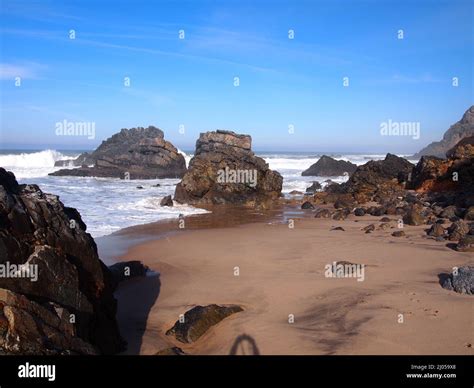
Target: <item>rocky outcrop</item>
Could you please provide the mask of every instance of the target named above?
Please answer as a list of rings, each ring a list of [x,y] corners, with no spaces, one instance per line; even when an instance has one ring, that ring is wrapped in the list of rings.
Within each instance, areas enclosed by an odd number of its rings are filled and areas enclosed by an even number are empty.
[[[81,167],[73,169],[63,169],[50,174],[57,176],[81,176],[112,177],[126,179],[181,178],[186,170],[185,159],[171,143],[165,140],[163,132],[158,128],[151,126],[147,128],[141,128],[123,129],[118,133],[106,140],[91,154],[82,154],[72,163]],[[63,161],[59,161],[56,165],[62,165]]]
[[[86,227],[77,210],[63,206],[57,196],[44,193],[35,185],[19,185],[13,175],[0,167],[0,288],[4,289],[0,293],[0,349],[6,354],[70,354],[117,353],[123,349],[124,343],[120,336],[116,320],[116,301],[113,296],[113,284],[109,270],[99,259],[95,242],[86,231]]]
[[[337,160],[325,155],[323,155],[317,162],[312,165],[306,170],[302,172],[301,176],[341,176],[345,174],[352,174],[358,166],[350,162],[341,160]]]
[[[447,153],[448,159],[441,159],[433,157],[422,157],[412,172],[411,179],[406,187],[416,190],[421,193],[445,193],[447,202],[456,204],[463,207],[468,207],[474,205],[474,136],[470,136],[462,140]]]
[[[279,173],[271,170],[263,159],[256,156],[251,150],[251,137],[247,135],[240,135],[233,132],[218,130],[214,132],[202,133],[197,141],[195,154],[189,164],[189,168],[181,182],[177,185],[174,198],[177,202],[195,204],[221,204],[228,203],[252,205],[263,203],[269,200],[278,198],[281,194],[282,183],[283,179]]]
[[[442,140],[437,142],[433,142],[415,155],[415,158],[419,158],[422,156],[429,155],[444,158],[448,150],[450,149],[466,137],[474,136],[474,106],[471,106],[464,114],[460,121],[451,126],[444,135]]]
[[[387,154],[385,160],[371,161],[361,166],[357,167],[356,171],[352,174],[348,181],[340,185],[343,192],[351,194],[357,202],[361,203],[368,202],[372,200],[384,199],[397,196],[404,192],[404,184],[413,168],[413,165],[407,160],[392,154]]]
[[[312,185],[307,188],[306,189],[305,193],[308,194],[312,194],[316,193],[316,192],[321,190],[322,188],[321,184],[318,182],[316,181],[312,183]]]
[[[241,307],[236,305],[228,306],[221,306],[214,304],[206,306],[197,306],[188,311],[184,315],[184,322],[177,321],[172,328],[167,331],[165,335],[172,335],[179,341],[185,343],[191,343],[197,341],[209,329],[230,315],[243,311]]]
[[[463,267],[459,267],[456,272],[448,274],[441,274],[440,277],[441,284],[443,288],[463,294],[474,295],[474,267],[468,266]]]
[[[163,197],[161,201],[160,202],[160,206],[164,206],[171,207],[173,206],[173,203],[172,196],[170,195]]]

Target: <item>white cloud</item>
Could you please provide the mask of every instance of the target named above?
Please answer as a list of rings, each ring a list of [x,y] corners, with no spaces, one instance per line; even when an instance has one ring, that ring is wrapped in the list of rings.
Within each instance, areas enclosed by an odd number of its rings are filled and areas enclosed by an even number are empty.
[[[39,70],[45,66],[33,63],[23,65],[4,63],[0,63],[0,80],[11,80],[16,77],[20,77],[23,79],[37,79]]]

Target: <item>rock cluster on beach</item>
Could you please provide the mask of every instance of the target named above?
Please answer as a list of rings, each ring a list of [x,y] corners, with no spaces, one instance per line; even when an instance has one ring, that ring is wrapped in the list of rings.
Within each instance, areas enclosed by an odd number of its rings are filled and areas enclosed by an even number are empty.
[[[432,156],[423,156],[415,166],[403,158],[390,154],[383,160],[371,161],[357,168],[345,183],[327,185],[322,192],[317,192],[311,197],[305,196],[302,208],[313,211],[316,218],[331,218],[335,220],[344,220],[351,214],[360,217],[365,215],[376,216],[395,216],[397,225],[387,219],[378,226],[371,224],[362,228],[366,233],[398,227],[427,225],[426,236],[440,242],[445,241],[447,246],[461,252],[474,252],[474,136],[463,136],[459,133],[462,139],[447,151],[445,159]],[[403,230],[392,232],[392,237],[405,237]],[[334,210],[327,208],[320,205],[332,205]]]
[[[351,162],[342,160],[337,160],[325,155],[323,155],[318,161],[302,172],[301,176],[341,176],[345,174],[352,174],[356,170],[357,166]]]
[[[189,164],[188,170],[183,177],[182,181],[177,185],[174,198],[177,202],[193,204],[223,204],[227,203],[248,205],[263,204],[268,201],[277,199],[281,194],[283,178],[278,172],[270,170],[267,163],[261,158],[256,156],[251,149],[251,137],[247,135],[242,135],[229,131],[218,130],[213,132],[202,133],[197,141],[195,153]]]
[[[82,154],[74,161],[57,161],[56,166],[72,165],[82,167],[71,169],[63,169],[50,174],[57,176],[81,176],[112,177],[126,179],[181,178],[186,170],[185,159],[172,144],[164,139],[163,131],[150,125],[147,129],[141,127],[122,130],[103,142],[94,152]]]
[[[0,266],[18,265],[30,269],[22,277],[8,276],[0,276],[0,354],[114,354],[124,349],[124,343],[119,333],[116,317],[116,303],[111,273],[98,257],[96,244],[88,233],[78,211],[64,206],[55,195],[43,193],[37,185],[19,185],[13,174],[0,167]],[[36,282],[32,278],[33,268],[37,269]]]

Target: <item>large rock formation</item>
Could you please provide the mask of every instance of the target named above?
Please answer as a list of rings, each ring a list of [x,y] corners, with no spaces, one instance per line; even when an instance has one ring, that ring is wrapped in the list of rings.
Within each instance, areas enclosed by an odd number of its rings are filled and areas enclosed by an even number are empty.
[[[306,170],[302,172],[301,176],[341,176],[345,174],[351,174],[357,169],[357,165],[347,161],[340,160],[336,160],[328,156],[324,155],[316,162],[312,165]]]
[[[13,174],[0,167],[0,353],[13,354],[77,354],[116,353],[123,349],[124,343],[120,336],[115,316],[116,306],[110,272],[98,257],[96,244],[88,233],[79,213],[74,209],[63,206],[57,196],[44,193],[35,185],[19,185]]]
[[[385,160],[370,161],[361,166],[357,167],[356,171],[352,174],[348,181],[341,185],[338,191],[352,195],[360,203],[396,196],[404,190],[404,182],[406,182],[414,166],[407,160],[392,154],[387,154]]]
[[[181,203],[202,204],[220,204],[227,203],[246,204],[250,205],[264,202],[280,197],[283,179],[279,173],[271,170],[263,159],[256,156],[251,150],[251,137],[247,135],[240,135],[230,131],[218,130],[214,132],[202,133],[196,143],[196,150],[193,158],[190,162],[189,167],[181,182],[177,185],[175,193],[175,200]]]
[[[418,158],[425,155],[435,156],[440,158],[444,158],[447,151],[457,144],[461,140],[466,137],[473,136],[474,134],[474,104],[465,112],[461,120],[450,127],[444,135],[441,141],[431,143],[416,154],[415,157]]]
[[[163,132],[158,128],[152,126],[145,128],[123,129],[118,133],[106,140],[92,153],[82,154],[71,164],[82,167],[74,169],[65,169],[49,174],[59,176],[84,176],[113,177],[131,179],[181,178],[186,170],[185,159],[171,143],[165,140]],[[72,161],[58,161],[57,166],[68,165]]]

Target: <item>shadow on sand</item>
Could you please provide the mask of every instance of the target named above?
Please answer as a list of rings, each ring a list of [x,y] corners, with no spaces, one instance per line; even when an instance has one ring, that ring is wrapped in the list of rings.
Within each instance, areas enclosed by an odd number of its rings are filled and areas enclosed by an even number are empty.
[[[260,353],[255,340],[251,336],[246,334],[243,334],[238,336],[234,342],[230,350],[230,355],[260,355]]]
[[[141,348],[149,314],[159,296],[161,284],[159,273],[152,276],[134,278],[120,284],[115,293],[118,303],[118,308],[117,317],[121,334],[127,342],[127,350],[122,354],[139,354]]]

